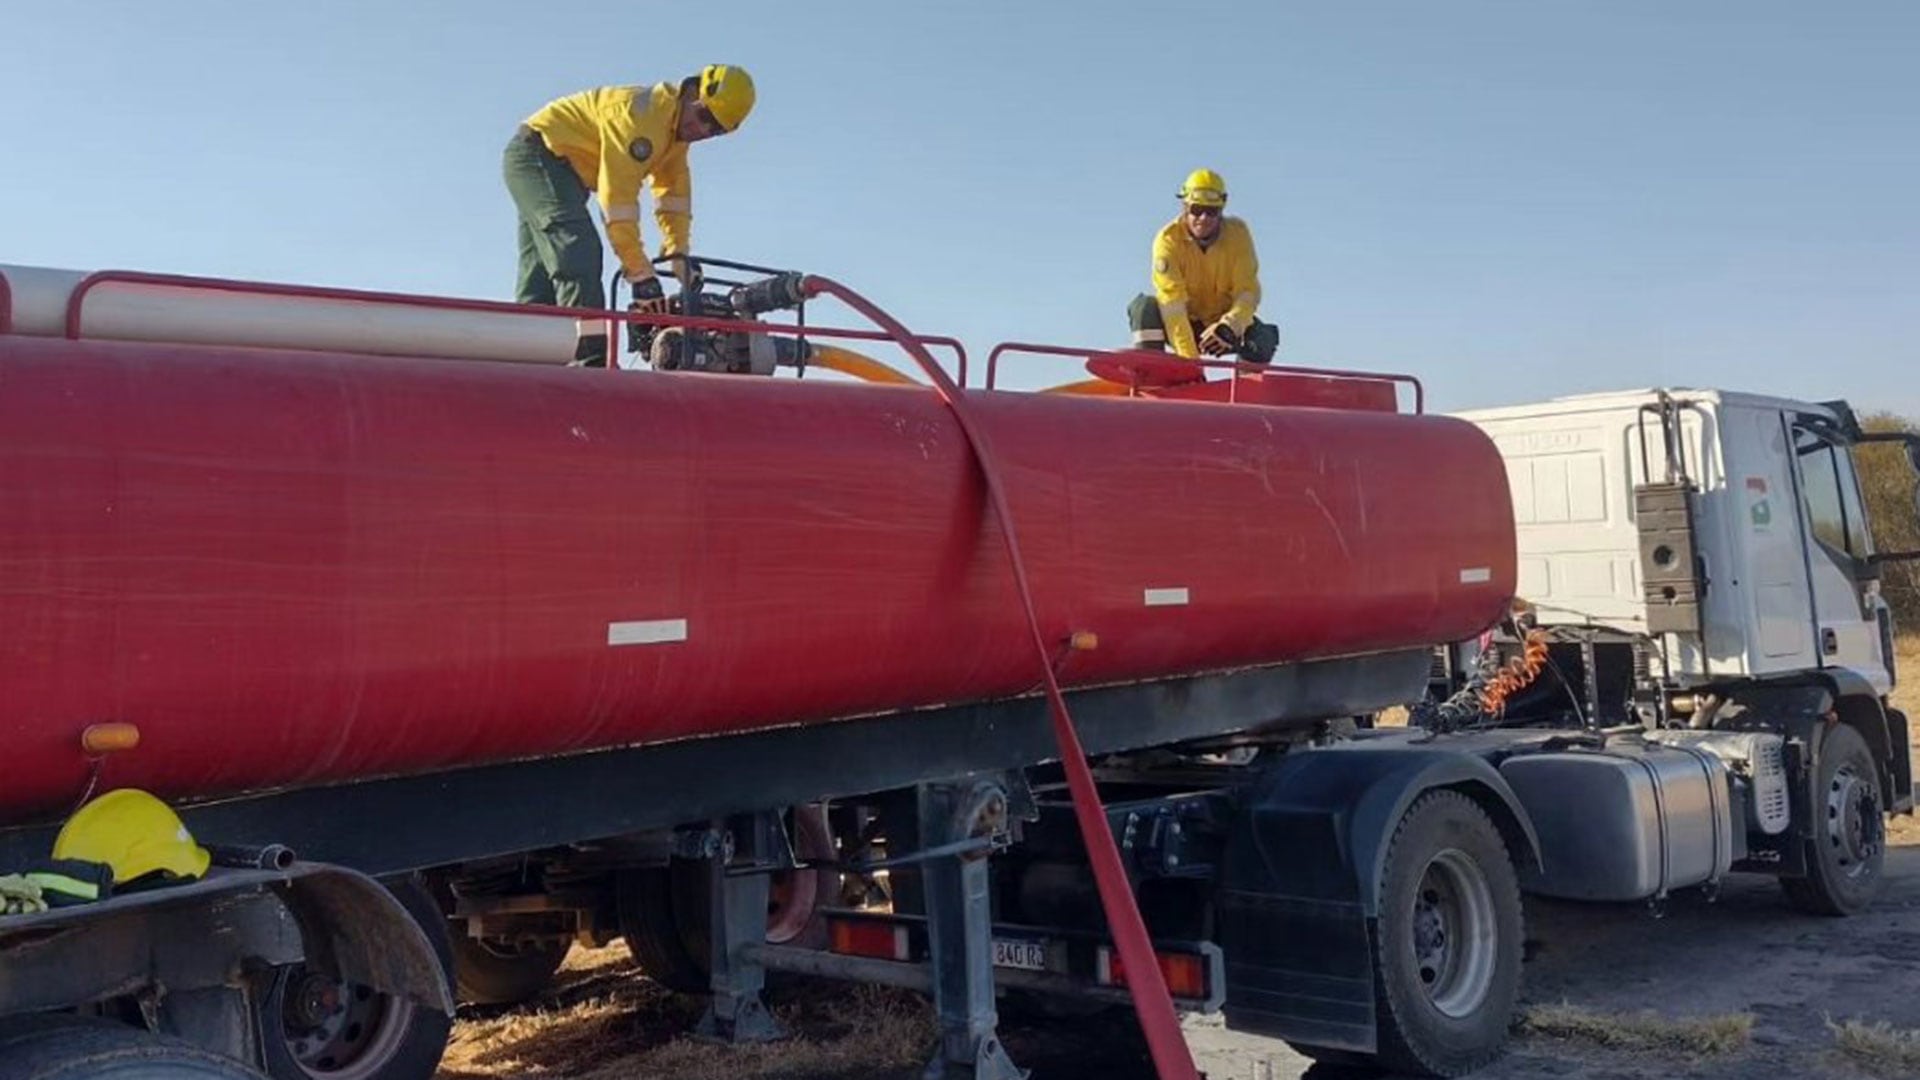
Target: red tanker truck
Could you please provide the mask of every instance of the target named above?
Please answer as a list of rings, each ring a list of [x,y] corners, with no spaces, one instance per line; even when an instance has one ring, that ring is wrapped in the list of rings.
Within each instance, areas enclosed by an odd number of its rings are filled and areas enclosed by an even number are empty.
[[[60,824],[94,792],[135,787],[166,800],[215,859],[201,880],[0,921],[0,1058],[104,1069],[131,1054],[170,1075],[427,1078],[439,1060],[454,996],[501,1003],[533,995],[575,942],[625,939],[651,976],[712,998],[708,1028],[739,1039],[778,1035],[758,999],[766,970],[918,986],[936,999],[947,1075],[1015,1075],[994,1036],[996,992],[1126,1002],[1128,981],[1067,793],[1079,756],[1057,748],[1042,684],[1058,681],[1164,980],[1177,1002],[1327,1056],[1362,1054],[1425,1073],[1461,1074],[1497,1054],[1519,990],[1521,888],[1551,864],[1535,826],[1555,786],[1642,768],[1646,784],[1740,792],[1733,774],[1695,746],[1613,748],[1592,723],[1393,736],[1354,730],[1354,720],[1426,692],[1441,644],[1479,639],[1489,660],[1539,644],[1508,616],[1518,571],[1507,463],[1480,428],[1423,412],[1418,383],[1400,376],[1272,368],[1207,372],[1134,354],[1002,346],[988,358],[985,388],[934,393],[851,349],[865,339],[924,353],[957,342],[807,323],[829,283],[709,259],[705,284],[631,338],[654,371],[572,368],[575,314],[479,302],[140,274],[0,266],[0,588],[10,628],[0,648],[0,871],[44,857]],[[998,368],[1034,350],[1083,360],[1095,378],[1041,393],[999,389]],[[1600,783],[1594,815],[1633,814],[1633,799]],[[1735,813],[1703,794],[1712,824]]]

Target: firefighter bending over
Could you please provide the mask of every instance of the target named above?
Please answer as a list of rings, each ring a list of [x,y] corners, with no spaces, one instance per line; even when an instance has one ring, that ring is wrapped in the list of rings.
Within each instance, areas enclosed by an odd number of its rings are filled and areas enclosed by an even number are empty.
[[[690,249],[691,180],[687,159],[687,144],[736,130],[755,104],[755,87],[746,70],[730,65],[710,65],[677,84],[601,87],[554,100],[524,122],[504,152],[504,180],[518,211],[518,302],[603,310],[606,306],[602,277],[602,249],[586,205],[590,193],[598,197],[609,242],[634,295],[633,311],[666,311],[666,296],[640,238],[638,203],[643,180],[650,186],[663,256],[685,255]],[[603,325],[583,322],[574,364],[604,367],[609,349]],[[683,263],[674,273],[685,280]]]

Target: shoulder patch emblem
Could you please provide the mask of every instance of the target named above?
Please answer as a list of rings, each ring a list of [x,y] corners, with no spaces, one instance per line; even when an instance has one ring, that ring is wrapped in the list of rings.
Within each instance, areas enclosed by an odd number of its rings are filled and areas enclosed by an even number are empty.
[[[1166,257],[1160,257],[1155,260],[1154,268],[1157,273],[1166,274],[1169,269],[1169,263]]]
[[[651,141],[644,137],[633,139],[628,148],[630,156],[638,162],[644,163],[650,159],[653,149]]]

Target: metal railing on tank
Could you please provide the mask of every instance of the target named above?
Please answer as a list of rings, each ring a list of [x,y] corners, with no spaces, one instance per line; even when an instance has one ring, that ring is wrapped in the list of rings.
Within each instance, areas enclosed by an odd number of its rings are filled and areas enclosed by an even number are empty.
[[[1238,402],[1242,377],[1273,374],[1405,386],[1412,392],[1414,414],[1424,414],[1424,386],[1418,378],[1409,374],[1257,363],[1243,360],[1188,359],[1157,351],[1097,349],[1022,342],[1000,342],[989,352],[985,366],[985,390],[997,390],[1000,359],[1007,355],[1081,359],[1103,379],[1125,388],[1127,396],[1138,396],[1141,391],[1201,382],[1207,370],[1225,370],[1233,373],[1227,389],[1229,402]],[[1192,379],[1179,379],[1179,373],[1196,372]]]
[[[651,261],[657,270],[671,269],[684,260],[691,282],[678,282],[679,289],[669,302],[679,307],[677,314],[688,317],[711,317],[716,310],[726,319],[755,319],[777,309],[795,312],[796,340],[803,346],[809,334],[807,319],[808,293],[800,286],[806,276],[801,272],[707,256],[658,256]],[[955,337],[939,335],[912,335],[921,344],[951,350],[956,357],[954,380],[963,387],[968,380],[968,357],[964,345]],[[619,288],[627,279],[618,269],[608,279],[609,309],[619,309]],[[836,335],[850,340],[891,341],[890,337],[877,331],[845,331]],[[611,358],[619,353],[620,335],[610,320],[609,331],[609,366],[617,366]],[[676,343],[686,367],[695,345],[691,337],[683,334]],[[745,278],[709,274],[712,269],[756,275]],[[727,289],[725,296],[716,296],[705,291],[710,285]],[[743,322],[730,322],[730,329],[747,329]],[[805,360],[795,366],[800,375],[805,376]],[[629,321],[628,334],[638,334],[638,328]]]
[[[638,325],[662,328],[807,337],[900,344],[901,338],[884,330],[781,324],[749,319],[591,310],[558,306],[322,286],[276,283],[112,269],[91,272],[74,286],[64,309],[64,337],[82,341],[86,300],[105,285],[125,285],[194,290],[245,295],[391,306],[431,310],[607,322],[611,325]],[[956,367],[960,380],[966,378],[967,358],[963,344],[950,336],[908,335],[915,343],[952,350],[957,358]],[[11,326],[10,290],[0,294],[0,313],[7,319],[0,327]],[[709,260],[715,265],[743,265]],[[622,370],[610,364],[609,371]]]

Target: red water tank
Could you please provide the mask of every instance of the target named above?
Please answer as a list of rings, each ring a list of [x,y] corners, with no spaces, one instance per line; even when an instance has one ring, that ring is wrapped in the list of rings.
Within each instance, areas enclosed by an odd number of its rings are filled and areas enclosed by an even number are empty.
[[[69,809],[87,781],[80,732],[104,720],[137,724],[142,745],[109,761],[107,781],[179,798],[428,770],[1028,692],[1039,677],[979,475],[950,414],[930,391],[905,388],[258,349],[0,336],[0,729],[7,755],[0,819],[12,823]],[[1394,649],[1465,638],[1495,619],[1514,586],[1514,545],[1503,462],[1477,429],[1446,417],[980,392],[970,398],[1000,454],[1047,633],[1097,632],[1100,647],[1070,659],[1064,681],[1085,684]]]

